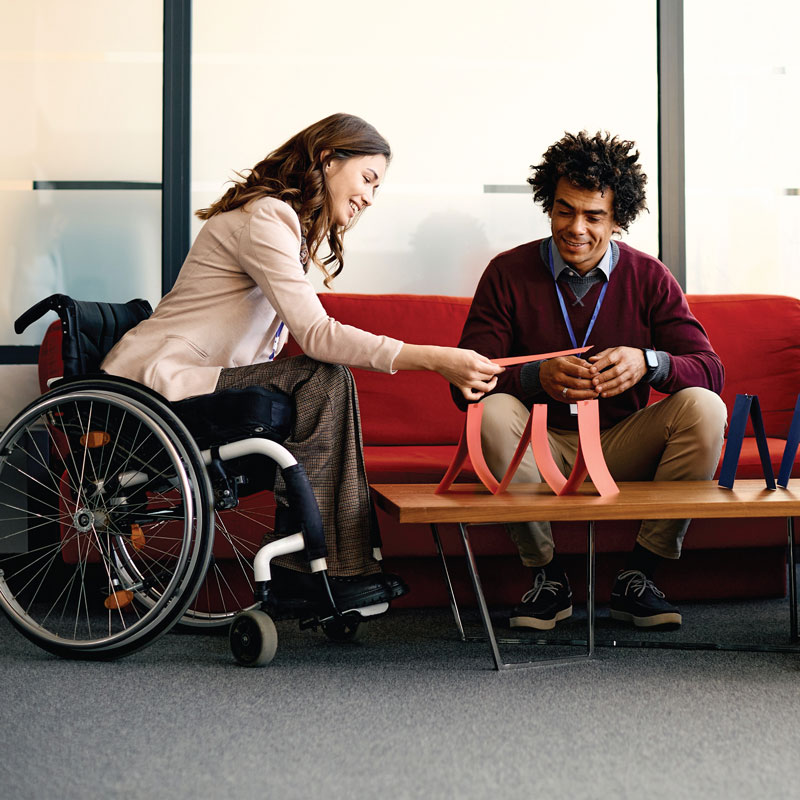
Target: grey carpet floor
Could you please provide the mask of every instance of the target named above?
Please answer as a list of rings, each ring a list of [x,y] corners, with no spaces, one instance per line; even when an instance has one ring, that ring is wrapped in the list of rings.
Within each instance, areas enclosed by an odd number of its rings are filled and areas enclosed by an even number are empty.
[[[145,650],[114,663],[67,662],[37,650],[0,619],[0,719],[5,734],[0,759],[0,797],[9,800],[29,798],[417,798],[780,798],[800,796],[798,753],[800,713],[800,655],[792,653],[709,652],[601,646],[593,662],[496,673],[485,644],[457,642],[450,612],[439,610],[396,611],[369,624],[364,642],[340,646],[291,622],[279,623],[280,647],[274,663],[254,671],[233,665],[225,636],[171,633]],[[666,639],[788,642],[787,601],[686,605],[684,630],[676,634],[649,634]],[[503,651],[509,659],[551,655],[572,648],[508,646]],[[559,628],[561,637],[581,637],[584,629],[579,615]],[[631,636],[601,619],[598,635],[606,640]]]

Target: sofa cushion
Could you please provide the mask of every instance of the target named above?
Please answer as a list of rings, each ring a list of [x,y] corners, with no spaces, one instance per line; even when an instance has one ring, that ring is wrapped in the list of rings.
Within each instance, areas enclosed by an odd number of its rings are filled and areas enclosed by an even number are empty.
[[[438,483],[446,471],[456,451],[455,445],[381,446],[364,446],[365,466],[371,483]],[[458,482],[474,482],[478,480],[468,458],[458,478]]]
[[[425,445],[421,446],[365,446],[364,451],[366,469],[371,483],[434,483],[440,481],[455,454],[455,446],[448,445],[440,446]],[[736,472],[736,479],[763,479],[762,467],[755,438],[748,437],[743,442]],[[774,473],[777,477],[786,441],[770,437],[767,441]],[[468,459],[458,478],[458,482],[477,482],[477,477]],[[791,474],[794,479],[800,477],[800,462],[796,461]],[[719,466],[715,478],[719,477]]]
[[[800,383],[789,366],[800,362],[800,300],[787,296],[743,294],[721,295],[691,295],[686,296],[693,313],[705,329],[726,370],[725,383],[722,397],[730,413],[737,394],[758,394],[767,437],[786,438],[800,387]],[[752,426],[748,423],[747,436],[753,436]]]

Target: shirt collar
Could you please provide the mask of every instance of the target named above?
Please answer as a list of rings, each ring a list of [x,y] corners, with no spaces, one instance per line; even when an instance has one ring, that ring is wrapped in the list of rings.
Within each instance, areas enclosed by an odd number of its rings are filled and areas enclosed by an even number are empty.
[[[605,276],[607,281],[610,277],[612,266],[613,246],[613,242],[610,241],[607,249],[604,255],[598,264],[583,277],[588,277],[593,275],[597,269]],[[575,275],[579,274],[564,262],[557,247],[552,243],[553,265],[556,279],[558,279],[562,272],[565,270]]]

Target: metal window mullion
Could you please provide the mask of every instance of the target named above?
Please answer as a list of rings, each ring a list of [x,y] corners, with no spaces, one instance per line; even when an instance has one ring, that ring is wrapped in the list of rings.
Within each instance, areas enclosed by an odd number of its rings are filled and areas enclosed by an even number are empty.
[[[659,205],[660,217],[659,234],[660,256],[685,291],[686,287],[685,175],[684,67],[683,0],[657,0],[658,28],[659,137]]]
[[[190,165],[191,84],[191,0],[164,0],[162,155],[162,292],[166,293],[173,285],[190,245]]]

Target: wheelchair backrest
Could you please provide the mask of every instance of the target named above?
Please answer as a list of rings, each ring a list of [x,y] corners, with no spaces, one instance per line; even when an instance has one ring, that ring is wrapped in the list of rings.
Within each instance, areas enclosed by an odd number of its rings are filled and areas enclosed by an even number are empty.
[[[63,377],[71,377],[99,371],[100,364],[110,350],[125,333],[152,314],[152,308],[146,299],[136,299],[123,303],[113,303],[89,301],[77,301],[66,295],[54,294],[36,304],[21,315],[14,323],[15,333],[21,333],[32,323],[49,311],[55,311],[61,320]]]

